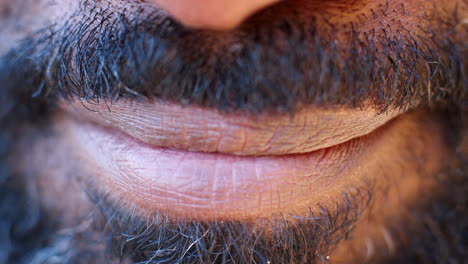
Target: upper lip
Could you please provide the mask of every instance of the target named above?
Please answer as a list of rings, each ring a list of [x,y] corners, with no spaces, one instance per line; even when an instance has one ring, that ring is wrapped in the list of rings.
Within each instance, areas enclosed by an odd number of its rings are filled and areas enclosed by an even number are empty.
[[[63,107],[73,113],[79,118],[118,130],[150,146],[201,152],[210,152],[246,156],[281,155],[307,153],[333,146],[370,133],[397,115],[399,111],[389,111],[380,115],[373,109],[362,110],[309,108],[299,111],[293,115],[289,114],[271,114],[265,113],[258,115],[242,113],[224,113],[193,106],[184,106],[161,102],[147,103],[123,101],[113,103],[103,104],[93,104],[84,102],[71,104],[64,104]],[[85,104],[86,108],[81,107],[81,103]]]

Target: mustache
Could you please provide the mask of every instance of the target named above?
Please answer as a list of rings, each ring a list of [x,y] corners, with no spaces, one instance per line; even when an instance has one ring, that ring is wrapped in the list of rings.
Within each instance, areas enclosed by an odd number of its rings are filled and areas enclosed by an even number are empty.
[[[467,84],[464,35],[455,29],[462,19],[453,15],[448,19],[436,16],[429,18],[431,25],[418,35],[409,32],[393,36],[380,31],[367,34],[351,28],[345,32],[349,37],[344,41],[333,41],[343,32],[334,26],[324,27],[314,16],[304,24],[280,19],[273,24],[263,22],[261,13],[247,21],[236,32],[217,32],[188,29],[157,11],[145,16],[142,10],[120,12],[86,4],[61,27],[49,27],[24,40],[21,45],[3,57],[4,73],[0,75],[0,80],[16,94],[18,87],[26,87],[21,91],[27,96],[32,94],[36,101],[54,101],[58,98],[78,97],[91,102],[98,102],[102,99],[157,99],[184,104],[192,104],[227,111],[245,110],[254,112],[269,111],[293,111],[299,107],[313,105],[324,106],[341,106],[355,108],[370,105],[384,112],[389,106],[406,109],[419,105],[440,106],[456,108],[463,107]]]

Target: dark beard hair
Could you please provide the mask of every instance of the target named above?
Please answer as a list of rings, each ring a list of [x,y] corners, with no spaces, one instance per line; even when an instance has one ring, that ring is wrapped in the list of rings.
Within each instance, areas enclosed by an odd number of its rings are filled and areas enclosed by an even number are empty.
[[[200,221],[184,219],[176,219],[163,214],[157,215],[148,220],[144,220],[135,213],[123,210],[124,206],[109,200],[97,193],[93,193],[92,199],[99,209],[99,213],[94,221],[97,225],[94,230],[103,230],[110,234],[110,248],[113,256],[118,256],[122,259],[130,259],[135,262],[160,264],[168,263],[314,263],[319,260],[325,261],[333,247],[352,232],[354,224],[371,200],[370,192],[354,188],[343,195],[343,201],[337,201],[334,208],[321,207],[321,212],[317,214],[312,213],[306,217],[300,217],[292,215],[279,215],[266,219],[259,219],[247,221]]]
[[[269,260],[273,263],[317,263],[326,262],[328,253],[332,252],[334,245],[352,233],[352,227],[369,201],[369,193],[354,189],[351,195],[345,196],[345,203],[338,203],[336,208],[323,210],[321,214],[307,218],[295,218],[296,222],[279,218],[256,224],[230,221],[222,222],[176,222],[164,216],[146,222],[129,212],[123,211],[118,203],[109,202],[106,197],[89,191],[90,198],[96,205],[96,211],[91,214],[90,223],[86,228],[65,232],[55,229],[54,222],[41,208],[31,186],[24,182],[25,175],[11,175],[0,183],[0,263],[22,264],[69,263],[119,263],[124,260],[139,263],[201,263],[265,263]],[[387,227],[394,240],[394,248],[390,251],[387,246],[376,244],[376,254],[367,263],[462,263],[468,259],[468,206],[468,180],[468,169],[466,157],[461,152],[453,167],[443,171],[436,176],[440,185],[435,189],[422,192],[419,200],[405,208],[405,218],[387,219]],[[2,165],[8,165],[7,159],[1,159]]]
[[[64,25],[49,27],[26,39],[20,47],[6,56],[17,73],[25,76],[35,97],[50,99],[58,95],[63,98],[77,97],[90,101],[98,101],[103,98],[159,99],[185,104],[193,104],[225,110],[241,110],[257,112],[269,110],[292,111],[305,105],[358,107],[370,105],[383,111],[390,106],[406,109],[420,105],[443,105],[447,107],[463,107],[468,81],[465,76],[466,31],[458,30],[462,17],[456,10],[449,14],[435,10],[426,17],[428,26],[417,33],[409,31],[402,26],[388,33],[385,29],[362,33],[352,25],[334,26],[319,22],[320,16],[297,21],[279,18],[271,21],[270,9],[247,20],[236,32],[226,33],[186,29],[156,9],[118,12],[110,8],[102,8],[94,1],[85,1],[80,11],[70,17]],[[369,19],[377,21],[381,18],[378,14],[370,14]],[[348,35],[346,40],[332,41],[341,35]]]
[[[219,59],[212,61],[218,54],[200,58],[187,66],[183,63],[198,46],[185,50],[186,44],[169,36],[168,31],[178,31],[174,38],[187,37],[198,39],[203,32],[187,32],[172,21],[163,18],[164,26],[157,30],[153,26],[148,28],[145,20],[129,20],[125,15],[117,14],[107,15],[101,10],[88,19],[98,18],[97,31],[109,32],[103,35],[87,34],[89,23],[69,24],[58,30],[45,30],[26,40],[20,48],[0,59],[0,211],[0,263],[51,263],[55,258],[58,263],[104,263],[114,260],[106,249],[113,250],[122,258],[129,257],[137,261],[147,261],[157,250],[170,245],[171,240],[158,241],[159,232],[167,236],[176,235],[183,238],[176,253],[165,256],[168,263],[183,255],[189,260],[216,258],[220,262],[234,256],[219,248],[210,252],[207,242],[190,245],[212,228],[213,237],[233,248],[239,243],[234,238],[247,235],[246,242],[252,242],[252,228],[241,223],[214,223],[210,226],[197,223],[174,224],[166,220],[167,229],[161,229],[132,217],[131,213],[115,210],[118,206],[102,206],[102,217],[96,219],[96,232],[65,234],[57,232],[54,222],[40,206],[24,175],[15,175],[9,167],[14,161],[9,156],[22,123],[45,124],[56,94],[78,96],[88,99],[148,96],[179,102],[185,102],[227,109],[244,109],[256,111],[272,108],[292,108],[299,104],[309,104],[358,106],[368,99],[372,99],[376,107],[383,109],[391,104],[407,108],[415,100],[447,106],[447,104],[462,108],[465,99],[464,44],[454,37],[457,20],[445,22],[447,29],[434,32],[431,38],[403,39],[387,40],[384,51],[366,43],[364,57],[358,49],[346,54],[347,60],[343,60],[341,47],[330,47],[317,28],[311,45],[301,41],[301,32],[291,31],[286,21],[277,26],[281,36],[296,52],[290,53],[265,45],[279,40],[273,40],[265,29],[245,26],[247,31],[256,29],[258,39],[253,43],[246,43],[239,65],[227,64],[223,67]],[[382,259],[369,261],[376,263],[463,263],[467,258],[468,247],[467,162],[461,158],[459,167],[441,173],[441,186],[436,193],[429,193],[411,208],[407,223],[398,222],[389,227],[399,242],[391,256],[382,246]],[[273,263],[281,260],[303,262],[287,253],[292,249],[312,251],[304,257],[325,257],[330,245],[320,241],[337,243],[333,238],[344,238],[359,212],[353,203],[345,203],[345,207],[327,211],[313,221],[306,219],[303,228],[310,230],[310,248],[301,248],[304,237],[286,226],[281,235],[269,241],[283,246],[282,250],[270,251]],[[257,255],[250,247],[237,248],[239,261],[254,259],[260,262],[265,253]],[[430,42],[437,43],[441,49],[437,51],[423,49]],[[421,65],[429,67],[430,75],[420,74]],[[308,65],[323,65],[318,69],[303,69]],[[106,200],[95,199],[97,205],[106,205]],[[64,40],[59,38],[64,33],[74,33]],[[156,49],[136,49],[152,44]],[[181,55],[173,59],[174,49]],[[103,218],[108,229],[102,230]],[[129,27],[114,30],[117,25]],[[70,65],[77,66],[76,71],[70,70]],[[158,17],[147,20],[153,24]],[[84,246],[87,240],[96,242]],[[428,65],[427,61],[440,63]],[[312,250],[320,246],[318,253]],[[219,58],[229,59],[226,54]],[[277,55],[285,60],[274,59]],[[313,58],[308,63],[304,58]],[[138,71],[136,65],[143,65]]]
[[[404,218],[405,222],[388,220],[390,233],[398,243],[392,252],[379,252],[379,258],[375,259],[369,263],[380,263],[384,264],[397,263],[464,263],[468,262],[468,165],[467,152],[459,152],[458,166],[442,172],[436,176],[439,184],[436,188],[422,193],[420,199],[407,208],[407,214]]]

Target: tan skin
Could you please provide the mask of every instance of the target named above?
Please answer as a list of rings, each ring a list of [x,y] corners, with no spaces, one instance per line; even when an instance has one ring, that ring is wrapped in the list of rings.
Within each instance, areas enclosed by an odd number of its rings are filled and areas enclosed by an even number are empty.
[[[259,217],[268,218],[280,213],[296,213],[304,216],[310,209],[319,211],[317,204],[332,207],[347,187],[352,186],[377,190],[370,206],[357,223],[351,237],[340,244],[328,259],[337,263],[358,263],[374,256],[376,247],[384,247],[392,254],[393,239],[388,233],[386,220],[391,217],[403,220],[407,204],[415,202],[421,193],[429,192],[435,185],[434,181],[422,175],[435,175],[445,164],[449,151],[443,140],[444,129],[437,119],[424,110],[398,112],[371,130],[362,134],[372,134],[372,148],[364,150],[344,177],[331,187],[314,193],[304,192],[292,200],[275,208],[253,210],[249,207],[231,210],[237,201],[228,200],[219,208],[213,207],[200,212],[189,197],[178,210],[177,204],[171,204],[172,212],[167,204],[157,204],[150,196],[139,189],[145,182],[118,180],[127,177],[131,180],[139,173],[129,165],[121,171],[112,170],[101,163],[99,157],[91,157],[90,152],[103,156],[102,162],[113,163],[105,157],[107,149],[102,152],[94,146],[87,146],[80,139],[81,134],[76,132],[70,123],[76,122],[76,118],[69,114],[67,107],[61,107],[53,115],[53,136],[36,141],[28,153],[19,152],[28,168],[29,173],[39,175],[35,179],[45,207],[54,215],[62,220],[63,228],[83,224],[81,220],[94,206],[83,193],[83,182],[93,181],[114,200],[122,200],[124,205],[136,210],[141,217],[150,217],[156,211],[167,211],[175,217],[179,216],[198,219],[231,220],[247,221]],[[352,21],[362,35],[377,29],[385,29],[388,34],[397,34],[402,27],[409,32],[417,32],[428,23],[423,17],[427,12],[431,12],[442,3],[447,10],[453,10],[456,4],[460,4],[462,12],[467,15],[463,0],[443,1],[418,0],[414,1],[395,0],[359,1],[285,1],[278,6],[274,0],[229,1],[153,0],[187,27],[214,30],[228,30],[219,34],[231,34],[246,19],[257,12],[264,12],[262,19],[275,16],[302,17],[324,14],[323,26],[330,23],[339,28],[337,39],[343,43],[347,42],[346,28]],[[75,1],[58,1],[56,5],[44,5],[36,11],[37,20],[46,23],[56,20],[59,24],[62,10],[72,10],[77,7]],[[160,111],[154,111],[140,120],[134,121],[156,126],[153,121]],[[345,109],[335,109],[336,113],[342,111],[356,120],[367,112],[352,112]],[[326,176],[342,173],[328,168],[314,171],[317,175]],[[368,24],[372,12],[386,12],[382,20],[374,20]],[[111,3],[122,8],[133,6],[123,0]],[[125,114],[119,104],[114,112],[116,119]],[[145,170],[144,165],[148,163],[130,160],[129,164],[136,163],[139,170]],[[147,102],[135,108],[156,109],[152,103]],[[85,175],[78,179],[63,178],[71,174]],[[248,116],[245,121],[259,124],[257,119]],[[52,14],[51,19],[41,16],[47,12]],[[319,109],[315,114],[321,118],[323,109]],[[202,120],[198,122],[209,124],[210,119]],[[76,107],[83,111],[82,105],[77,102]],[[231,153],[235,155],[243,155],[242,151]],[[412,16],[402,16],[403,10]],[[188,148],[180,144],[175,149]],[[303,111],[315,110],[304,106]],[[155,132],[150,129],[144,136]],[[245,155],[258,155],[251,151]],[[179,142],[180,138],[167,139]],[[206,151],[201,146],[196,151]],[[211,110],[206,110],[210,114],[217,115]],[[97,175],[91,179],[86,175]],[[137,185],[129,189],[130,183]],[[228,12],[222,12],[229,5]],[[287,123],[285,128],[295,123]],[[414,156],[422,158],[415,161]],[[170,133],[163,129],[161,133]],[[197,9],[203,5],[201,12]],[[153,168],[149,164],[146,169]],[[229,208],[225,212],[221,208]],[[290,131],[285,129],[287,136]],[[291,11],[298,10],[298,14]]]
[[[181,0],[172,1],[164,0],[152,0],[157,4],[169,12],[172,16],[188,26],[198,28],[225,29],[231,29],[238,25],[246,18],[253,13],[279,1],[280,0],[256,0],[252,1],[246,0],[234,1],[222,0],[224,1],[210,0],[197,0],[193,1]]]

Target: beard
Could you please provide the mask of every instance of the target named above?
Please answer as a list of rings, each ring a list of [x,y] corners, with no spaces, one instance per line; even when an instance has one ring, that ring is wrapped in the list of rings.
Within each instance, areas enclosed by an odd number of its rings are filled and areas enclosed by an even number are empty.
[[[248,222],[234,221],[177,221],[163,214],[156,215],[149,220],[142,220],[134,212],[123,210],[121,204],[108,200],[106,195],[86,185],[84,191],[96,207],[83,217],[80,225],[67,229],[60,228],[60,221],[41,206],[40,197],[30,175],[11,169],[16,161],[11,159],[13,147],[19,147],[11,137],[23,129],[19,122],[30,123],[34,115],[30,112],[23,116],[18,112],[3,119],[10,126],[2,131],[2,174],[0,188],[0,212],[2,216],[0,223],[0,263],[203,263],[323,263],[339,242],[350,238],[355,224],[372,203],[372,199],[375,189],[370,186],[350,189],[343,195],[343,199],[332,208],[323,207],[320,214],[311,214],[307,217],[296,217],[280,216],[271,219]],[[438,184],[435,188],[422,191],[419,195],[420,199],[401,208],[402,216],[385,219],[385,224],[392,240],[391,246],[385,243],[375,243],[374,254],[365,259],[369,263],[461,263],[467,259],[468,245],[467,235],[468,225],[468,195],[466,149],[463,134],[465,130],[460,124],[461,116],[454,113],[444,113],[441,118],[446,124],[446,143],[455,155],[445,161],[445,168],[434,175],[419,175],[423,177],[435,179]],[[40,134],[47,130],[46,118],[35,115],[34,121],[45,121],[33,130],[36,136],[29,134],[27,141],[38,140]]]
[[[278,57],[278,50],[264,48],[255,51],[252,47],[267,47],[272,40],[268,38],[260,45],[251,45],[242,60],[245,65],[255,65],[256,71],[245,77],[245,69],[234,71],[209,72],[208,79],[221,80],[226,76],[231,76],[218,99],[207,95],[218,94],[218,87],[196,83],[199,66],[212,58],[190,64],[193,75],[184,75],[185,79],[180,80],[180,63],[162,68],[169,59],[171,45],[161,46],[155,52],[167,56],[160,61],[145,61],[144,58],[160,58],[146,53],[137,53],[130,48],[153,43],[155,39],[142,39],[141,30],[152,37],[155,33],[137,23],[128,25],[140,30],[124,31],[119,42],[108,36],[86,36],[84,42],[103,43],[106,48],[88,49],[106,53],[83,52],[78,63],[80,72],[70,72],[66,65],[73,61],[75,53],[66,53],[51,65],[41,63],[50,59],[40,49],[52,42],[38,43],[49,38],[31,40],[25,44],[34,55],[23,61],[12,61],[8,54],[0,64],[0,82],[6,86],[0,91],[0,243],[0,263],[270,263],[324,263],[337,244],[353,235],[353,227],[372,202],[373,188],[366,185],[346,192],[334,208],[323,207],[321,213],[302,217],[279,216],[275,219],[254,221],[249,223],[232,221],[199,222],[195,221],[176,221],[161,213],[148,220],[139,219],[133,211],[124,211],[120,205],[106,198],[106,194],[85,186],[84,190],[96,207],[84,217],[80,226],[65,230],[60,227],[60,221],[41,204],[41,198],[31,178],[36,175],[13,169],[19,161],[13,152],[19,151],[18,134],[32,142],[48,132],[48,116],[54,108],[55,95],[78,96],[92,100],[103,98],[132,97],[132,90],[149,97],[156,97],[176,102],[186,102],[224,109],[243,109],[259,111],[281,107],[289,109],[297,105],[339,105],[359,107],[370,98],[383,112],[389,106],[411,108],[411,102],[439,103],[443,111],[434,106],[431,113],[441,115],[440,122],[448,128],[445,134],[447,145],[453,154],[444,161],[445,168],[436,174],[419,176],[437,180],[439,184],[436,188],[422,191],[419,200],[402,208],[403,216],[396,219],[385,219],[386,228],[393,239],[391,245],[376,244],[373,255],[365,260],[370,263],[461,263],[468,258],[468,192],[466,150],[463,106],[465,78],[463,74],[463,43],[458,39],[437,33],[435,40],[447,54],[438,66],[431,66],[430,75],[412,76],[420,67],[402,63],[417,61],[420,53],[416,48],[420,42],[410,43],[411,49],[393,49],[387,54],[391,62],[402,62],[401,69],[398,63],[382,63],[377,49],[365,53],[368,57],[360,58],[362,52],[354,51],[355,56],[347,61],[351,65],[341,65],[342,56],[329,57],[330,54],[343,54],[331,49],[321,37],[312,42],[314,56],[284,52],[279,58],[287,58],[286,63],[297,67],[277,67],[267,83],[258,82],[255,76],[265,76]],[[339,69],[334,72],[310,72],[310,76],[288,85],[282,85],[287,78],[281,74],[273,74],[288,69],[286,76],[301,76],[301,63],[327,66],[320,69]],[[313,91],[297,91],[289,102],[282,99],[291,98],[278,93],[282,87],[306,87],[303,82],[318,83],[315,78],[324,74],[327,81]],[[152,79],[138,75],[147,71],[133,71],[135,64],[150,70],[152,76],[169,76],[171,85],[177,80],[181,82],[176,88],[168,85],[154,88]],[[232,100],[232,96],[239,93],[233,87],[240,81],[246,81],[244,87],[253,87]],[[130,87],[130,90],[98,90],[105,83],[110,87]],[[438,61],[438,52],[423,55],[426,61]],[[75,45],[73,36],[61,46],[65,50]],[[90,76],[91,83],[74,83],[83,75]],[[270,60],[258,65],[256,53]],[[130,53],[139,55],[135,60],[122,60],[121,56],[128,58]],[[26,126],[36,127],[31,135],[23,132]],[[378,87],[373,94],[358,87]],[[95,67],[102,64],[111,68],[100,72]],[[423,84],[432,82],[433,91],[425,90]],[[258,27],[249,30],[270,36]],[[387,81],[387,86],[375,85],[374,80],[380,84],[383,78]],[[173,43],[178,37],[177,33],[175,39],[163,39],[163,43]],[[291,47],[302,46],[300,37]],[[304,62],[304,57],[321,59]],[[402,39],[395,39],[387,43],[400,43]],[[414,87],[415,92],[405,91],[409,87]],[[302,97],[308,99],[302,102],[295,100]],[[386,75],[378,80],[374,76]],[[96,62],[93,58],[104,59]],[[404,90],[393,91],[396,87]]]

